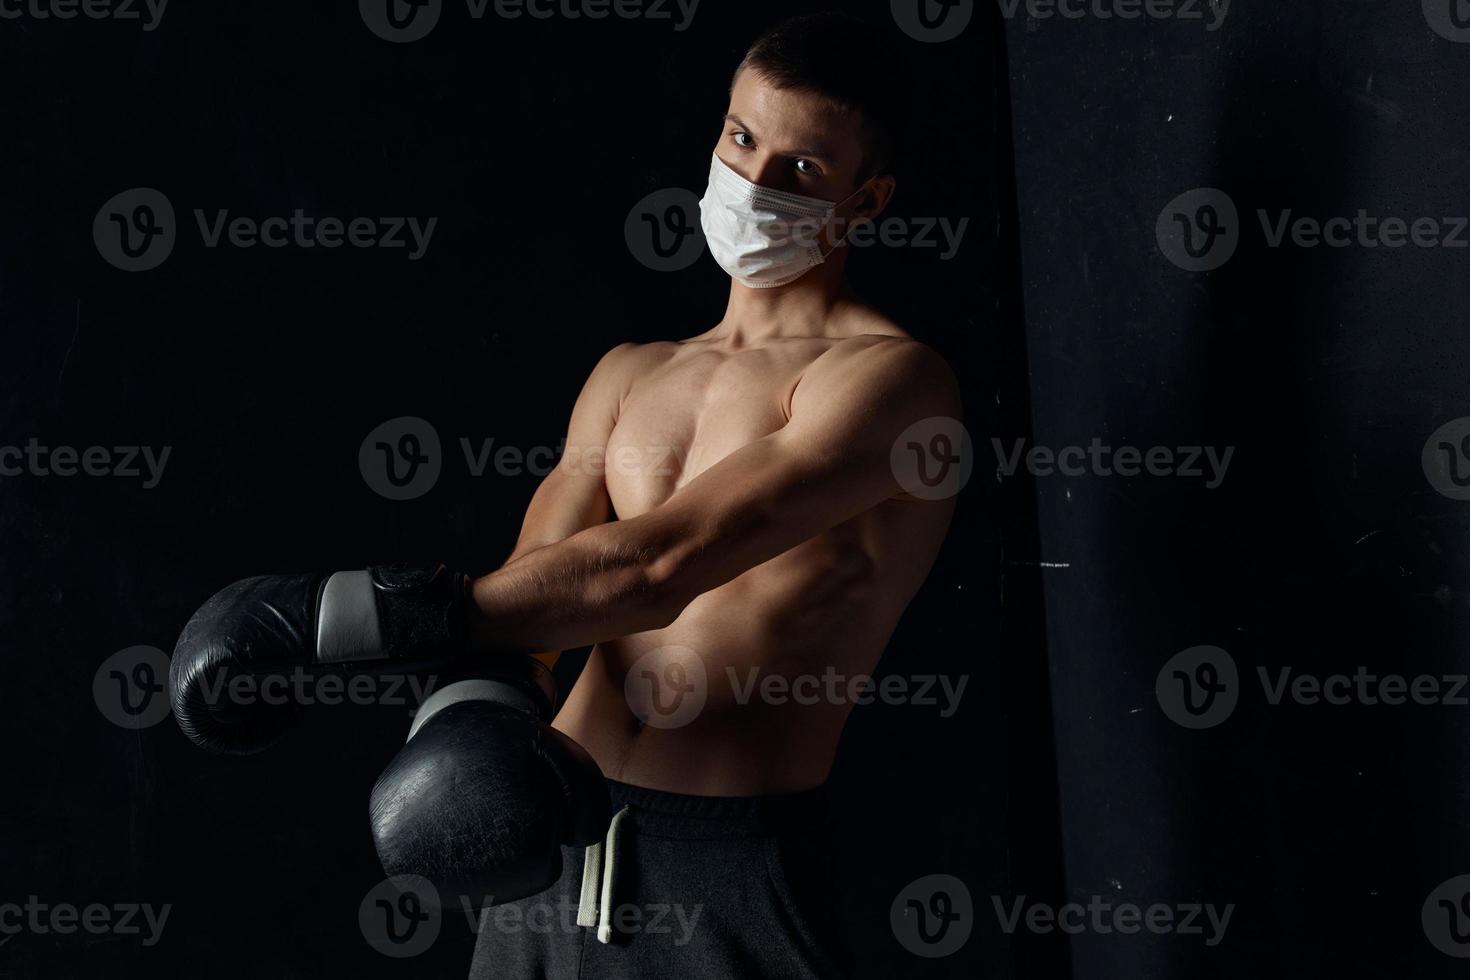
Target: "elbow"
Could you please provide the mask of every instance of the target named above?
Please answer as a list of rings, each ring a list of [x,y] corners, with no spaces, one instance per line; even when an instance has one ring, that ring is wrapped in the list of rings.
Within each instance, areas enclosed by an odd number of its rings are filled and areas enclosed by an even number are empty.
[[[688,558],[676,548],[660,553],[644,563],[640,569],[641,578],[639,610],[640,627],[645,630],[663,629],[672,624],[697,595],[687,586],[690,579]]]
[[[651,549],[639,564],[639,600],[637,604],[641,630],[663,629],[672,624],[705,588],[700,583],[700,569],[698,559],[702,549],[688,542],[679,542]]]

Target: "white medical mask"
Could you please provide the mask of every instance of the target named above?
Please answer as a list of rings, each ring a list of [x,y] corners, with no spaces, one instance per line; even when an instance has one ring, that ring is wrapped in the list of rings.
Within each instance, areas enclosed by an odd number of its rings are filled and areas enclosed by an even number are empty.
[[[862,192],[863,186],[843,200],[835,203],[762,187],[743,178],[715,155],[713,159],[708,188],[700,203],[702,229],[713,258],[733,278],[751,288],[772,288],[790,283],[825,261],[818,237],[836,210]]]

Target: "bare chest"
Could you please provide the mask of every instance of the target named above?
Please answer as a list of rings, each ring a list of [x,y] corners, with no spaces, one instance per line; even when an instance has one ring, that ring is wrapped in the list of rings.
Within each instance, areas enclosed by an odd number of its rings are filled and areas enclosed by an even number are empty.
[[[607,446],[605,480],[616,514],[625,520],[658,506],[677,490],[737,450],[785,426],[790,395],[806,366],[821,353],[822,347],[806,344],[776,351],[700,352],[676,358],[633,386],[623,405]]]

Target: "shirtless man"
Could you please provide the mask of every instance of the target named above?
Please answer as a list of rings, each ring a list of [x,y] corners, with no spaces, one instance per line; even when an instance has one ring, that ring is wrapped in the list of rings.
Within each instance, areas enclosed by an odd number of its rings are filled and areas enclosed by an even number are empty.
[[[899,618],[931,567],[951,519],[952,499],[924,500],[905,492],[891,459],[896,440],[916,422],[961,416],[956,381],[941,358],[856,297],[844,277],[848,248],[837,243],[854,224],[878,217],[894,193],[891,101],[903,99],[881,43],[844,17],[820,16],[787,22],[756,43],[737,71],[714,151],[710,190],[700,207],[711,252],[732,277],[726,314],[714,328],[687,340],[615,347],[595,367],[573,410],[563,460],[536,492],[510,561],[473,587],[490,643],[528,651],[596,645],[553,725],[587,748],[614,786],[614,808],[629,807],[637,853],[600,857],[630,864],[635,879],[614,905],[680,902],[705,912],[682,951],[674,935],[635,934],[625,946],[587,951],[560,935],[561,954],[485,921],[473,976],[829,976],[843,972],[830,898],[790,892],[828,887],[817,795],[830,770],[851,699],[761,699],[759,679],[862,675],[872,672]],[[840,204],[825,229],[817,265],[800,249],[772,247],[742,202],[802,208],[765,190]],[[775,854],[733,838],[767,822],[781,825]],[[778,799],[796,816],[765,816]],[[691,718],[677,698],[704,699]],[[751,882],[736,872],[756,859]],[[571,860],[563,882],[581,879]]]
[[[385,871],[429,883],[427,902],[481,909],[472,978],[821,978],[845,975],[823,788],[855,692],[829,680],[868,676],[936,556],[953,512],[952,474],[965,466],[957,384],[941,358],[856,298],[845,280],[848,233],[883,212],[897,185],[890,166],[907,97],[887,44],[858,21],[833,13],[789,20],[756,42],[736,71],[700,214],[711,254],[732,278],[726,313],[713,329],[685,341],[614,347],[597,365],[574,406],[563,459],[536,492],[511,559],[478,581],[433,565],[248,578],[221,590],[186,625],[169,668],[174,717],[195,742],[228,752],[255,752],[280,734],[292,705],[219,702],[240,673],[267,683],[282,671],[447,670],[455,679],[423,702],[408,741],[372,790],[372,833]],[[590,644],[592,655],[559,712],[543,660]],[[770,696],[771,678],[800,696]]]

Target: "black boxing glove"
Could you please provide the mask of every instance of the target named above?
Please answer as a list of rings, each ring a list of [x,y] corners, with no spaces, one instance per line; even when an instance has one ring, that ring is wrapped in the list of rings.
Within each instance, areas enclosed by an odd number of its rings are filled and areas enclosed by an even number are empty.
[[[188,622],[176,646],[169,671],[173,712],[183,732],[195,743],[216,751],[237,754],[259,751],[275,741],[284,730],[294,706],[285,698],[252,698],[249,704],[230,704],[230,682],[243,675],[259,678],[299,670],[357,672],[408,671],[440,667],[467,659],[471,580],[440,565],[392,565],[358,571],[258,577],[238,581],[215,594]]]
[[[553,885],[562,873],[561,845],[586,847],[604,838],[612,814],[607,784],[595,761],[574,740],[549,726],[554,700],[548,696],[550,673],[538,660],[513,658],[547,677],[548,684],[529,686],[493,676],[468,679],[442,687],[423,702],[406,743],[375,784],[370,799],[371,828],[382,867],[389,876],[416,874],[433,883],[442,907],[454,906],[463,897],[474,909],[534,895]]]

